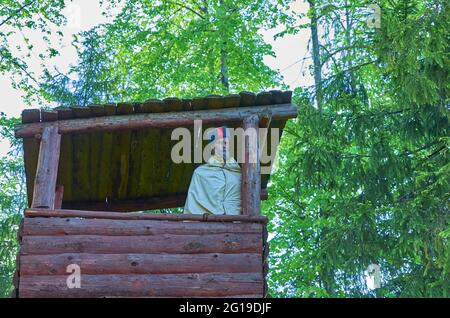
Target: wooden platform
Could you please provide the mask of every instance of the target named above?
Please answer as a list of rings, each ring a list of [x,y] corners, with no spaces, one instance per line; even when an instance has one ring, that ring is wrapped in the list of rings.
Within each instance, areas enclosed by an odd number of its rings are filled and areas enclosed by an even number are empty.
[[[218,216],[129,213],[65,210],[27,209],[19,234],[21,245],[15,282],[17,297],[264,297],[266,293],[266,281],[268,248],[265,216]],[[81,288],[68,288],[66,282],[69,275],[66,268],[73,263],[81,267]]]

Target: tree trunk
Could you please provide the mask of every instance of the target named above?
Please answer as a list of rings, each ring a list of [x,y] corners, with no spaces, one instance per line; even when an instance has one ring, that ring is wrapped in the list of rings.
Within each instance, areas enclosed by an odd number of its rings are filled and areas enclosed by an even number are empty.
[[[311,27],[312,50],[314,70],[315,92],[317,105],[319,111],[322,111],[322,84],[321,65],[319,43],[317,24],[318,20],[316,11],[315,2],[314,0],[308,0],[310,7],[311,13]]]
[[[221,51],[221,61],[220,76],[221,82],[226,93],[229,93],[229,81],[228,74],[227,55],[226,50],[222,48]]]
[[[220,72],[219,76],[222,86],[223,89],[228,95],[229,91],[229,84],[228,69],[227,58],[227,54],[226,47],[227,43],[225,40],[222,44],[223,46],[220,51]],[[222,39],[226,39],[222,31],[221,33]],[[220,6],[223,6],[223,0],[220,0]],[[225,7],[224,12],[226,12],[226,8]]]
[[[349,47],[348,51],[345,52],[346,65],[346,69],[350,70],[349,71],[351,93],[354,94],[355,92],[356,86],[355,88],[356,82],[354,72],[353,73],[352,67],[351,54],[353,50],[351,49],[350,48],[352,46],[351,27],[352,27],[351,18],[348,1],[346,0],[345,3],[346,28],[345,33],[346,46]]]

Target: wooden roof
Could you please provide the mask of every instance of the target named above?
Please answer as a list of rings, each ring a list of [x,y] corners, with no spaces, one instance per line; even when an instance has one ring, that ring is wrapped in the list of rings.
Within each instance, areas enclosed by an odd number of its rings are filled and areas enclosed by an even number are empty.
[[[190,99],[167,98],[163,100],[151,99],[141,103],[123,103],[74,107],[59,107],[49,110],[29,109],[22,111],[22,125],[16,126],[15,135],[23,139],[28,202],[31,203],[39,149],[38,134],[46,124],[58,125],[62,135],[60,159],[57,184],[64,185],[64,195],[62,208],[111,211],[137,211],[152,208],[165,208],[183,206],[193,171],[198,164],[173,163],[170,157],[172,146],[179,141],[171,141],[171,133],[174,127],[184,126],[193,131],[193,119],[203,119],[203,129],[225,124],[231,127],[240,127],[240,119],[253,112],[274,114],[269,126],[283,129],[287,120],[296,116],[295,105],[291,104],[291,91],[270,91],[257,94],[246,92],[221,97],[215,95]],[[138,129],[128,129],[125,124],[134,121],[144,122],[143,126]],[[263,194],[269,180],[269,175],[262,175],[262,184]],[[118,116],[122,116],[120,122]]]

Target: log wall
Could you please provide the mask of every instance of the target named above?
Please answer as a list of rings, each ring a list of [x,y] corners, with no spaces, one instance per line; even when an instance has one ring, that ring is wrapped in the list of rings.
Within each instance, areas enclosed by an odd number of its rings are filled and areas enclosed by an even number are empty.
[[[93,218],[89,213],[80,211],[78,218],[74,210],[68,217],[43,216],[43,212],[33,214],[29,209],[25,214],[20,235],[21,247],[18,259],[17,297],[264,297],[266,290],[265,280],[267,251],[265,221],[262,217],[241,219],[230,217],[197,219],[190,216],[174,218],[174,215],[160,216],[156,219],[150,219],[144,214],[133,213],[128,220],[123,213],[119,219],[109,218]],[[81,272],[81,288],[68,288],[67,281],[72,272],[67,272],[67,267],[72,264],[78,265]],[[48,215],[55,215],[54,211],[48,211]]]

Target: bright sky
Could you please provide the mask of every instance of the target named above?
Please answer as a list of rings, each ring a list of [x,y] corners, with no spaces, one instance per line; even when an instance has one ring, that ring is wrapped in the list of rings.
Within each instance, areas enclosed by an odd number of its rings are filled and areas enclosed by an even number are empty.
[[[308,70],[310,59],[302,62],[303,58],[308,56],[307,47],[310,34],[306,29],[295,35],[285,36],[274,41],[273,36],[283,28],[275,30],[260,30],[266,42],[271,44],[277,58],[265,57],[265,63],[272,68],[280,70],[285,82],[292,89],[301,85],[309,85],[313,82]],[[71,43],[74,34],[87,30],[101,23],[107,22],[111,19],[102,15],[99,0],[73,0],[63,12],[69,21],[63,31],[64,37],[57,47],[61,55],[45,62],[46,66],[52,69],[56,67],[61,73],[67,71],[69,65],[77,62],[76,52]],[[26,106],[22,98],[23,92],[12,88],[10,76],[6,75],[0,75],[0,87],[1,91],[0,110],[10,116],[18,117]],[[29,37],[37,52],[44,50],[45,45],[39,32],[24,34]],[[42,71],[41,62],[35,55],[30,58],[29,69],[39,78]],[[0,139],[0,156],[6,155],[10,146],[8,142]],[[308,6],[301,0],[297,0],[293,7],[300,12],[306,12]],[[14,42],[22,40],[20,34],[16,38],[12,38],[9,46],[14,47]],[[46,105],[34,105],[30,108],[39,108]]]

